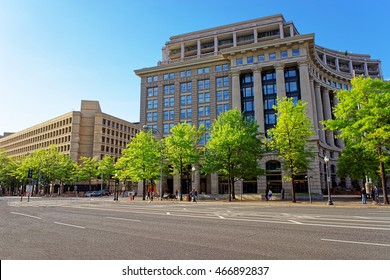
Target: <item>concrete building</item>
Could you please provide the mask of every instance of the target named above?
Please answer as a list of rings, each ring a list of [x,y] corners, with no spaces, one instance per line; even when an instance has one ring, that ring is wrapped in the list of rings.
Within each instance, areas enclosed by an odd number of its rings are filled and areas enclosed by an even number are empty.
[[[140,125],[146,125],[166,136],[175,124],[186,121],[195,125],[204,124],[207,129],[219,114],[234,107],[244,112],[245,116],[253,118],[259,123],[260,131],[264,133],[276,123],[275,113],[272,108],[277,98],[287,96],[307,102],[308,115],[312,121],[314,135],[310,141],[317,155],[311,165],[311,170],[296,179],[295,183],[297,192],[306,195],[310,184],[312,194],[321,197],[326,185],[325,181],[328,174],[333,187],[348,187],[352,184],[349,179],[336,177],[337,161],[344,144],[329,131],[324,132],[320,121],[332,118],[332,109],[337,103],[336,90],[350,89],[350,80],[354,74],[369,77],[382,78],[381,65],[380,61],[371,59],[369,55],[354,54],[336,51],[316,45],[314,34],[300,34],[292,21],[286,21],[282,15],[276,15],[189,33],[171,37],[162,49],[162,59],[157,66],[140,69],[134,72],[141,78],[141,92]],[[287,196],[291,190],[290,183],[283,182],[279,159],[273,153],[265,156],[261,164],[268,174],[253,182],[238,182],[235,187],[236,193],[253,194],[262,194],[268,185],[276,194],[284,187]],[[226,182],[215,174],[201,176],[195,172],[193,185],[200,193],[215,194],[223,194],[226,190]],[[178,179],[168,179],[164,183],[164,191],[172,192],[178,188]],[[325,155],[331,158],[327,169],[324,161]]]
[[[139,132],[139,125],[136,123],[132,123],[102,112],[98,101],[90,101],[82,100],[80,111],[73,111],[15,133],[5,133],[0,140],[0,149],[4,149],[9,157],[21,158],[41,148],[47,148],[51,145],[58,147],[59,151],[69,155],[71,159],[78,161],[81,156],[96,158],[98,160],[102,159],[104,155],[110,155],[116,160],[120,157],[122,151],[130,140],[134,136]]]

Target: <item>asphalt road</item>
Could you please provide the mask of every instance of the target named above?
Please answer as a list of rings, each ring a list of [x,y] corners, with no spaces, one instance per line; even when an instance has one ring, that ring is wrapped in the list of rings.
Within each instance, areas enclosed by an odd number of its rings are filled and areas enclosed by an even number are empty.
[[[385,207],[293,207],[281,204],[275,205],[248,203],[207,202],[195,203],[165,202],[113,202],[111,198],[96,198],[62,199],[32,198],[29,202],[14,198],[0,197],[0,260],[44,260],[48,259],[63,260],[73,259],[100,260],[138,260],[142,259],[193,260],[211,259],[266,260],[390,260],[390,207]]]

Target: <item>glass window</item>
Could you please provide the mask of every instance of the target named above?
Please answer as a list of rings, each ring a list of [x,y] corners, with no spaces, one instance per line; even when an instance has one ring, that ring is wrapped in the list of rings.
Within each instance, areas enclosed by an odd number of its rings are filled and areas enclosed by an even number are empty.
[[[288,56],[288,55],[287,51],[282,51],[280,54],[281,58],[287,58]]]
[[[172,97],[167,97],[169,98],[164,98],[164,107],[173,107],[174,105],[174,98]]]
[[[242,96],[245,97],[250,97],[254,96],[253,92],[253,88],[251,87],[244,87],[246,88],[242,88]]]
[[[252,111],[254,110],[253,105],[253,101],[245,101],[244,104],[244,111],[249,112],[247,111]]]
[[[297,82],[295,81],[291,81],[293,82],[286,82],[286,93],[289,92],[296,92],[297,90]]]
[[[274,113],[268,113],[265,115],[266,119],[266,124],[276,124],[276,117]]]
[[[217,101],[220,101],[229,100],[229,90],[225,90],[221,91],[217,91],[216,93],[217,97]]]
[[[265,57],[263,53],[262,55],[259,55],[258,58],[258,62],[264,62],[265,61]]]
[[[210,115],[210,106],[202,106],[204,107],[199,107],[198,110],[198,115],[199,117],[208,116]]]
[[[171,85],[164,85],[164,94],[174,94],[174,86],[173,84]]]
[[[180,88],[181,92],[191,92],[192,90],[192,82],[188,82],[186,83],[182,83],[180,84]]]
[[[229,64],[223,64],[222,66],[222,70],[225,71],[229,70]]]
[[[147,82],[152,82],[152,77],[147,77]]]
[[[236,61],[236,65],[242,65],[243,63],[243,59],[241,58],[237,58]]]
[[[277,93],[276,84],[271,84],[267,85],[264,85],[263,87],[263,91],[264,95],[276,94]]]
[[[210,80],[208,79],[204,80],[198,80],[198,90],[200,90],[209,89],[210,87]]]
[[[273,106],[276,105],[276,99],[270,98],[272,99],[266,99],[264,102],[264,108],[265,110],[269,109],[273,109]]]
[[[253,56],[249,57],[247,57],[247,62],[248,64],[252,64],[254,61],[253,60]]]
[[[191,105],[192,103],[192,95],[182,95],[180,98],[180,104],[183,105]]]
[[[299,49],[293,49],[292,51],[292,55],[295,56],[299,56],[300,54],[300,53]]]
[[[210,102],[210,93],[208,92],[204,92],[206,93],[202,93],[198,94],[198,101],[199,103]]]
[[[269,53],[269,60],[275,60],[276,58],[276,54],[275,53],[271,53],[270,55]]]
[[[220,65],[216,65],[215,70],[217,72],[223,71],[222,70],[222,66]]]
[[[294,68],[288,68],[290,69],[286,69],[285,72],[285,78],[292,77],[296,77],[297,75],[297,70]]]

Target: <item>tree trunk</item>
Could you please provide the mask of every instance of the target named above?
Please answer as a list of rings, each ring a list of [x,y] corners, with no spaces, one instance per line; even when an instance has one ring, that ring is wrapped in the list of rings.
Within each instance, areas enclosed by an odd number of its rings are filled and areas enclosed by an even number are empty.
[[[146,180],[144,177],[143,182],[143,187],[142,200],[145,200],[146,184]],[[117,188],[117,186],[114,187]]]
[[[292,195],[292,202],[295,203],[296,203],[296,197],[294,183],[294,176],[292,172],[293,172],[292,168],[291,167],[291,179]]]
[[[381,159],[380,162],[380,174],[383,191],[384,204],[389,204],[389,200],[387,194],[386,181],[386,177],[384,163]],[[379,159],[380,158],[381,158],[382,149],[380,145],[378,148]]]

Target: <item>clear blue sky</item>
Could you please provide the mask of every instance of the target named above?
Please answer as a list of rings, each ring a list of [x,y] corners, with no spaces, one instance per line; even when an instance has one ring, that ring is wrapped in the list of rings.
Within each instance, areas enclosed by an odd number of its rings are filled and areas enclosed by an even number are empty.
[[[301,34],[314,33],[316,44],[336,50],[358,53],[370,54],[372,58],[381,60],[383,73],[386,79],[390,79],[390,26],[389,22],[390,0],[365,1],[359,0],[268,0],[240,1],[226,0],[222,1],[204,0],[191,1],[177,0],[152,1],[146,0],[0,0],[0,133],[21,130],[68,112],[80,110],[80,101],[84,99],[100,101],[103,112],[134,122],[139,120],[139,110],[140,80],[134,73],[135,69],[154,66],[161,58],[161,49],[170,36],[256,18],[282,13],[287,21],[292,20]]]

